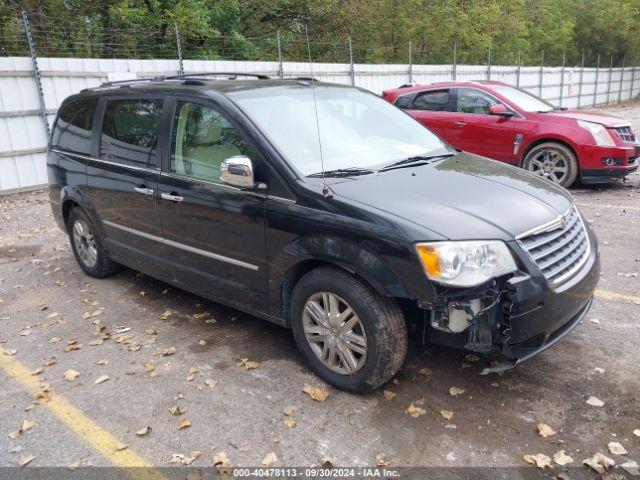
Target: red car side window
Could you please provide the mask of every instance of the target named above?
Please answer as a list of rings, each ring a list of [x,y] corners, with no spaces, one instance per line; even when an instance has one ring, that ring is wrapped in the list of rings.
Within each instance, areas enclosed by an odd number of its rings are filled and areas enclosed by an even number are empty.
[[[436,91],[429,91],[419,94],[414,101],[411,108],[415,110],[444,111],[447,111],[449,100],[449,90],[438,90]]]

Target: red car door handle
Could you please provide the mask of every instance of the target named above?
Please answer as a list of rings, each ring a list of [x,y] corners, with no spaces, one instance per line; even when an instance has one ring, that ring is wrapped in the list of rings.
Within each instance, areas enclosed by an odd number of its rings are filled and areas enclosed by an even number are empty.
[[[460,126],[461,127],[466,125],[466,122],[462,121],[456,121],[453,123],[457,126]]]

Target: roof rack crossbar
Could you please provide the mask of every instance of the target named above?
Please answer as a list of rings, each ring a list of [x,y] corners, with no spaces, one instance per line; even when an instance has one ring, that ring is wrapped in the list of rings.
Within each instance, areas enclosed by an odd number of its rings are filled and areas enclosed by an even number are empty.
[[[194,73],[182,74],[170,76],[165,77],[165,79],[179,79],[192,77],[215,76],[235,77],[240,76],[254,77],[260,79],[270,79],[269,75],[263,74],[243,72],[201,72],[199,73]]]

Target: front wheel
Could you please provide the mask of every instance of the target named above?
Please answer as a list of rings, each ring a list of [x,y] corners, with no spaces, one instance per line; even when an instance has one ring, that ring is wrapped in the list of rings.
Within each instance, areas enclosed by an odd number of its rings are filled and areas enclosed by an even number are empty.
[[[291,325],[297,345],[315,373],[329,383],[343,390],[358,393],[363,393],[377,388],[394,376],[403,364],[407,349],[407,336],[405,320],[396,301],[378,295],[368,284],[345,272],[331,267],[322,267],[308,273],[299,281],[293,292],[291,308]]]
[[[545,142],[534,147],[527,154],[523,162],[523,168],[554,183],[558,184],[566,188],[573,184],[578,174],[578,165],[574,154],[567,146],[554,142]]]

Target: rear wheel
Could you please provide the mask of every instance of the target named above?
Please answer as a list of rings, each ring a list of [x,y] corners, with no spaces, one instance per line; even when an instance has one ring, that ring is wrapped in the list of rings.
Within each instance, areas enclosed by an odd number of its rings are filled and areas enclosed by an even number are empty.
[[[546,142],[533,147],[527,154],[523,162],[523,168],[533,173],[549,180],[566,188],[573,184],[578,174],[578,165],[574,154],[567,146],[554,142]]]
[[[291,321],[294,337],[299,348],[316,374],[328,382],[341,389],[358,393],[362,393],[379,387],[395,375],[402,365],[407,351],[407,336],[404,318],[396,302],[377,294],[370,286],[353,276],[336,268],[322,267],[307,274],[298,283],[293,292],[291,310]]]
[[[115,273],[119,268],[119,264],[109,259],[103,246],[97,230],[85,212],[77,207],[70,212],[67,223],[67,227],[69,234],[72,248],[75,258],[82,269],[87,275],[98,278],[105,278]]]

